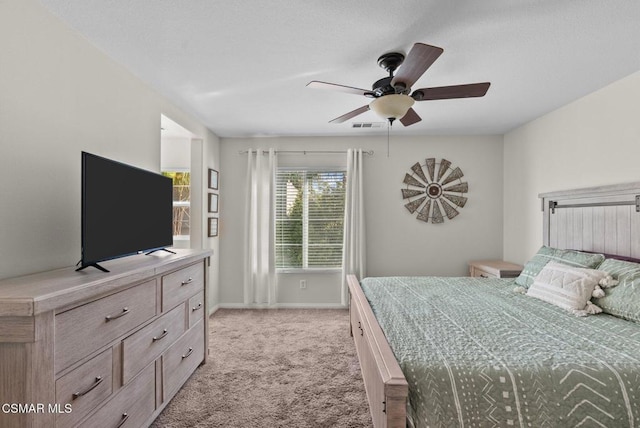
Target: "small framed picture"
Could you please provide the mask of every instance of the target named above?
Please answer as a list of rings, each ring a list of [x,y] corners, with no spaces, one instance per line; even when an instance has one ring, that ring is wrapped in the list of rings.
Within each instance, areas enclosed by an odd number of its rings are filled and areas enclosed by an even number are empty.
[[[218,211],[218,194],[209,193],[208,204],[208,212],[213,213],[217,213]]]
[[[208,173],[208,186],[209,188],[214,190],[218,190],[218,171],[209,168]]]
[[[208,225],[208,237],[214,237],[218,236],[218,218],[209,218]]]

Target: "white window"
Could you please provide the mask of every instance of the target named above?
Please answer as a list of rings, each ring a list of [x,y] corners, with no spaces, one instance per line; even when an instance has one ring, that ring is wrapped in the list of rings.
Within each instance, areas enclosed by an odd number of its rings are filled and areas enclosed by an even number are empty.
[[[182,171],[163,171],[162,174],[173,180],[173,233],[174,239],[181,240],[188,240],[190,233],[190,172]]]
[[[332,269],[342,267],[343,227],[346,175],[345,170],[306,170],[281,168],[277,170],[276,185],[276,269]]]

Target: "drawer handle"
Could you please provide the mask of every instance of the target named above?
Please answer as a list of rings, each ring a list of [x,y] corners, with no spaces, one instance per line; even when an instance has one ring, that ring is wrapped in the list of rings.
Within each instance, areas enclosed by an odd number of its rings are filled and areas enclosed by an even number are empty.
[[[203,306],[201,302],[199,303],[198,304],[198,305],[192,308],[192,312],[194,312],[202,308],[202,306]]]
[[[480,274],[480,277],[484,278],[488,278],[488,276],[484,274]]]
[[[185,359],[189,357],[193,352],[193,348],[189,348],[188,352],[184,355],[182,355],[182,359]]]
[[[123,426],[129,418],[129,414],[127,413],[123,413],[122,416],[120,423],[118,424],[116,428],[119,428]]]
[[[74,393],[72,396],[74,400],[80,397],[85,395],[102,383],[103,379],[101,376],[99,376],[95,378],[95,382],[89,387],[83,391]]]
[[[164,329],[162,334],[159,336],[155,336],[151,339],[153,339],[153,342],[158,341],[162,339],[167,336],[168,332],[168,330],[166,329]]]
[[[189,277],[186,281],[182,281],[181,284],[181,286],[187,285],[188,284],[192,282],[193,282],[193,278],[191,277]]]
[[[109,315],[105,317],[106,321],[107,322],[121,317],[129,313],[129,308],[127,307],[125,307],[119,314],[115,315]]]

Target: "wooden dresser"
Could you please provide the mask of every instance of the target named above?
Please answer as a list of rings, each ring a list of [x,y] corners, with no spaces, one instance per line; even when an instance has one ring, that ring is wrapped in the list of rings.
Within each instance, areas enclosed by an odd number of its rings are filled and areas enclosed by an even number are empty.
[[[177,250],[175,255],[159,252],[148,256],[138,255],[100,263],[111,272],[105,273],[91,268],[77,273],[72,267],[0,281],[0,427],[136,427],[149,425],[198,366],[205,362],[207,349],[207,265],[211,252],[203,250]]]

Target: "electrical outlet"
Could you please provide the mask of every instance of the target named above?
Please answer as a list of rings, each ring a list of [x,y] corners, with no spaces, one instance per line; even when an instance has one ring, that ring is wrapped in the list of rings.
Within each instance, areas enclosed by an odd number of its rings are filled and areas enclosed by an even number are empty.
[[[306,289],[307,285],[307,281],[305,280],[300,280],[300,288],[302,289]]]

